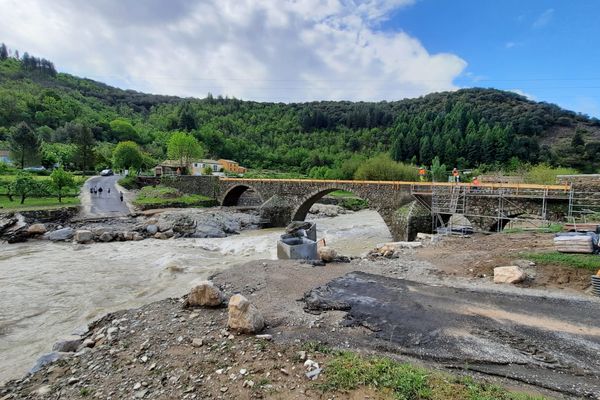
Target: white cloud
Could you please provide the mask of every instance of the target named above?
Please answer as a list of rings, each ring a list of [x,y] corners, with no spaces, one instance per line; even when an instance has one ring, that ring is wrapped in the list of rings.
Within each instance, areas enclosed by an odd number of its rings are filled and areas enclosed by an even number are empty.
[[[511,91],[525,97],[530,100],[536,100],[535,96],[532,95],[520,89],[516,88],[517,89],[509,89],[509,91]]]
[[[546,10],[541,14],[538,17],[532,24],[532,28],[538,29],[543,27],[549,24],[551,21],[553,17],[554,13],[554,9],[551,8]]]
[[[90,3],[73,0],[0,0],[0,7],[3,11],[0,37],[8,46],[53,60],[59,69],[129,88],[157,93],[204,97],[208,92],[247,99],[281,101],[298,101],[328,99],[370,100],[397,99],[422,95],[434,91],[457,89],[453,81],[466,68],[466,62],[454,54],[444,53],[430,54],[418,40],[403,32],[384,32],[374,27],[396,9],[411,5],[415,0],[266,0],[260,1],[242,0],[170,1],[150,0],[140,3],[135,0],[98,0]]]

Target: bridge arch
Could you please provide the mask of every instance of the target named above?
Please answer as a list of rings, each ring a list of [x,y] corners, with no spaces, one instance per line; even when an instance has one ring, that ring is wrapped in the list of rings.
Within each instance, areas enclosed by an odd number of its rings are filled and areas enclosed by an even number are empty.
[[[311,192],[308,196],[304,197],[296,207],[292,210],[291,219],[293,221],[304,221],[306,218],[312,206],[319,200],[328,194],[335,191],[341,190],[350,192],[362,199],[368,201],[370,209],[377,212],[382,222],[386,225],[392,236],[393,234],[391,222],[386,214],[382,213],[373,200],[363,194],[358,190],[353,190],[352,188],[344,187],[332,187],[324,189]]]
[[[221,206],[237,206],[241,197],[249,191],[253,191],[258,196],[260,203],[259,205],[263,203],[263,198],[259,191],[254,188],[253,186],[244,184],[240,184],[230,187],[225,193],[221,202]]]

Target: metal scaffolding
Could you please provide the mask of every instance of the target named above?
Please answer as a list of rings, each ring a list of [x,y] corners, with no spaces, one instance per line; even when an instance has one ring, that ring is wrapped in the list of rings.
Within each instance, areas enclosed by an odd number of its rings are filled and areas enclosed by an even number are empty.
[[[496,225],[496,231],[500,231],[507,224],[529,224],[533,227],[547,226],[551,223],[548,218],[548,200],[562,200],[568,203],[569,217],[576,209],[584,208],[584,202],[578,203],[574,200],[584,197],[575,197],[572,188],[568,186],[518,185],[475,185],[457,183],[451,184],[430,184],[423,183],[414,185],[412,189],[413,196],[432,213],[432,232],[443,232],[462,231],[454,225],[454,216],[459,215],[467,219],[480,218],[490,219],[491,225]],[[472,201],[484,198],[497,200],[496,207],[490,207],[482,211],[482,207],[472,207]],[[523,199],[536,200],[527,204],[527,209],[518,201]],[[600,211],[600,197],[595,207]],[[475,226],[471,223],[470,229],[476,231]],[[466,224],[460,223],[461,227]]]

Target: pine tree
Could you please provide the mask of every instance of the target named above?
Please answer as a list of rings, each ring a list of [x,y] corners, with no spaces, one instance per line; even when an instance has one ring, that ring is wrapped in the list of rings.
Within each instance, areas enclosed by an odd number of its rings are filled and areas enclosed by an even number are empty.
[[[3,42],[1,45],[0,43],[0,60],[6,60],[8,57],[8,51],[6,46]]]
[[[23,170],[27,162],[31,162],[35,161],[39,158],[41,142],[35,132],[31,129],[27,123],[22,122],[9,134],[8,141],[9,149],[13,158]]]

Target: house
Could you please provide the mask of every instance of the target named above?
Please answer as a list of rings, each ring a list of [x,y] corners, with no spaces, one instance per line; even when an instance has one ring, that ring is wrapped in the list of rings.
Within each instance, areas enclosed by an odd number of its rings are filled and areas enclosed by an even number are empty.
[[[155,176],[185,174],[187,167],[178,160],[165,160],[158,165],[154,168]]]
[[[223,168],[218,161],[207,159],[201,159],[197,160],[193,160],[188,163],[182,163],[178,160],[166,160],[156,166],[154,170],[155,176],[172,175],[205,175],[205,170],[208,166],[211,169],[212,175],[223,176],[222,172]]]
[[[0,150],[0,162],[7,163],[5,164],[10,164],[11,162],[9,155],[9,151],[7,150]]]
[[[241,174],[245,173],[247,170],[247,168],[240,166],[238,162],[230,160],[224,159],[217,160],[225,171],[234,173]]]
[[[191,175],[205,175],[205,170],[207,167],[211,169],[213,175],[222,175],[223,168],[219,162],[215,160],[205,159],[194,161],[190,163],[190,171],[189,171]]]

